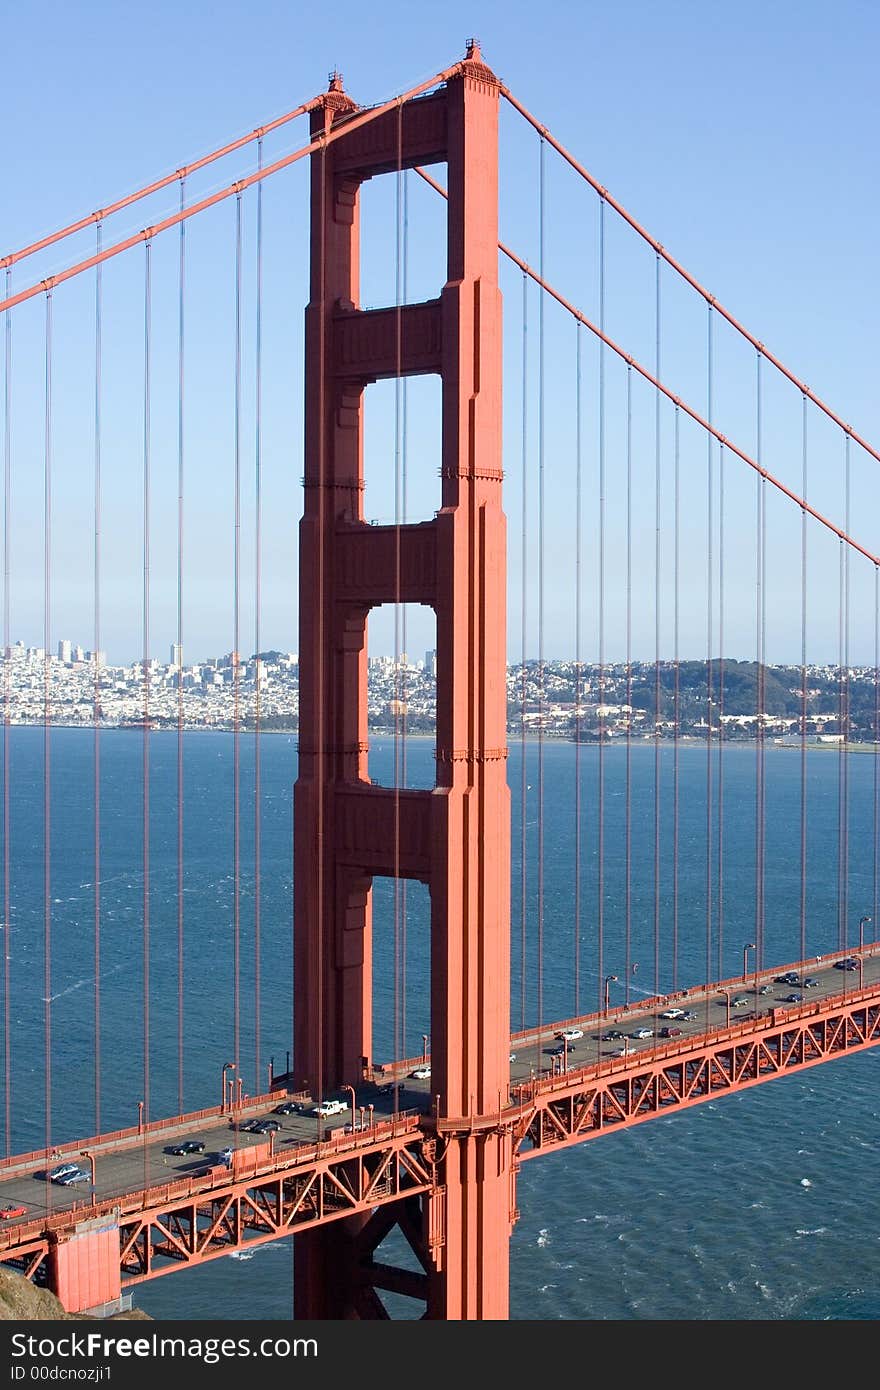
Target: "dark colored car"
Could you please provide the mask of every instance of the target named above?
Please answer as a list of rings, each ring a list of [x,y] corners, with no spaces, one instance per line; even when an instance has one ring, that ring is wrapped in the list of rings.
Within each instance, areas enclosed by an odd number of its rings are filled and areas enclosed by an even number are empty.
[[[251,1125],[252,1132],[260,1134],[265,1134],[279,1131],[281,1126],[279,1121],[267,1118],[265,1118]]]
[[[821,982],[817,979],[813,977],[805,977],[802,982],[802,988],[807,989],[819,987]]]
[[[659,1036],[662,1038],[670,1038],[682,1035],[682,1028],[671,1026],[665,1026],[659,1030]]]
[[[803,994],[799,992],[793,992],[785,996],[784,1002],[794,1003],[795,1002],[803,1002]]]
[[[621,1040],[625,1035],[621,1030],[615,1029],[611,1029],[600,1035],[601,1040],[606,1041]]]
[[[202,1153],[205,1149],[205,1142],[197,1140],[187,1140],[170,1147],[168,1152],[173,1155],[179,1156]]]
[[[790,971],[773,978],[775,983],[784,984],[791,984],[795,985],[800,983],[800,977],[794,972]]]
[[[302,1108],[300,1102],[290,1101],[286,1101],[275,1107],[273,1113],[281,1115],[295,1114],[301,1112]]]
[[[564,1056],[572,1053],[577,1050],[575,1046],[569,1043],[570,1044],[563,1044],[549,1049],[549,1055],[554,1056]]]
[[[847,971],[854,971],[858,969],[858,961],[855,959],[850,957],[834,962],[834,968]]]

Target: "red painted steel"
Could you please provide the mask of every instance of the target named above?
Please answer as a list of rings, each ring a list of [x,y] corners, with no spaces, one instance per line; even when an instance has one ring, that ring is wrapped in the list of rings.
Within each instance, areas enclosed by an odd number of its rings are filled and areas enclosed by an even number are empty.
[[[373,874],[420,877],[431,891],[431,1025],[433,1077],[440,1113],[496,1111],[508,1084],[509,986],[509,797],[506,780],[505,523],[501,506],[501,308],[497,268],[497,153],[498,83],[474,46],[441,90],[393,109],[363,133],[349,126],[331,143],[354,103],[334,89],[312,116],[313,140],[322,146],[312,159],[312,278],[306,330],[306,497],[300,536],[300,743],[294,819],[295,1083],[316,1091],[358,1082],[371,1063],[371,897]],[[433,792],[385,791],[369,783],[366,733],[366,624],[370,608],[386,601],[431,603],[437,614],[437,784]],[[445,1242],[431,1246],[435,1257],[426,1281],[429,1319],[507,1318],[511,1148],[505,1135],[456,1136],[444,1152]],[[366,177],[441,159],[449,168],[447,280],[439,301],[364,314],[358,305],[358,188]],[[415,526],[369,527],[363,518],[363,390],[370,379],[438,370],[442,381],[442,506],[435,519]],[[352,1251],[360,1234],[354,1226],[298,1240],[293,1294],[298,1318],[368,1316]]]
[[[79,1312],[111,1303],[118,1299],[121,1292],[118,1225],[114,1216],[85,1219],[51,1246],[50,1263],[52,1271],[52,1285],[66,1311]]]

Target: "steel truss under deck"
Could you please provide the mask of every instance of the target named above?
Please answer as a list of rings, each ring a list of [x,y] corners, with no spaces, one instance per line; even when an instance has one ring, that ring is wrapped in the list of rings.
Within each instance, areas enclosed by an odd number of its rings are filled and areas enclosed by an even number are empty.
[[[725,1029],[717,1038],[688,1039],[686,1045],[606,1062],[546,1080],[540,1078],[516,1088],[522,1111],[514,1126],[514,1146],[521,1161],[708,1100],[862,1050],[880,1042],[880,1004],[875,997],[855,1001],[831,1001],[803,1007],[798,1018],[786,1011],[785,1019]]]
[[[348,1244],[360,1272],[362,1316],[385,1317],[375,1290],[382,1288],[425,1300],[427,1275],[444,1260],[446,1191],[439,1178],[438,1156],[454,1135],[494,1132],[509,1136],[516,1168],[529,1159],[857,1052],[880,1043],[880,993],[876,987],[783,1011],[643,1052],[513,1086],[510,1105],[491,1116],[434,1117],[412,1113],[395,1118],[370,1137],[340,1133],[302,1152],[263,1156],[245,1172],[222,1169],[67,1210],[0,1231],[0,1263],[50,1287],[52,1249],[86,1218],[114,1217],[118,1225],[121,1288],[358,1214],[364,1222]],[[394,1268],[374,1261],[373,1252],[396,1224],[415,1253],[425,1273]],[[515,1182],[511,1181],[510,1217],[516,1221]]]

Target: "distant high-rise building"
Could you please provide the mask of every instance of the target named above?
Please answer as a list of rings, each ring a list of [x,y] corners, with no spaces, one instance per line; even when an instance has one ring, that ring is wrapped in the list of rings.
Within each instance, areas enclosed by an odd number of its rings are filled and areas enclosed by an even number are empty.
[[[70,640],[63,639],[58,642],[58,659],[68,664],[71,660],[72,645]]]
[[[77,645],[72,648],[71,659],[75,662],[82,662],[84,659],[84,650],[81,645]]]
[[[427,675],[432,677],[436,677],[437,671],[437,655],[436,648],[425,652],[425,659],[424,668]]]
[[[177,643],[172,643],[170,649],[170,653],[169,664],[173,667],[179,668],[182,667],[182,645]]]

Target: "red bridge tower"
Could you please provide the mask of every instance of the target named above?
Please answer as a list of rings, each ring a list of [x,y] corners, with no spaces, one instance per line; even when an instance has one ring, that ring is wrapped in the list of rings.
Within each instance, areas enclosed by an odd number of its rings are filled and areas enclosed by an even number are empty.
[[[428,1319],[506,1319],[514,1176],[510,1134],[492,1122],[508,1095],[510,824],[506,763],[506,536],[502,502],[502,345],[498,258],[498,81],[471,42],[465,59],[442,86],[326,143],[356,108],[336,77],[312,117],[311,198],[311,297],[306,319],[305,505],[300,538],[300,726],[298,779],[295,787],[294,1072],[316,1094],[359,1082],[372,1051],[371,888],[375,874],[427,882],[431,901],[431,1089],[437,1098],[436,1187],[427,1197],[323,1226],[295,1238],[294,1313],[300,1320],[387,1317],[376,1290],[392,1289],[424,1298]],[[391,601],[432,605],[437,619],[436,786],[425,792],[372,785],[368,776],[366,626],[370,608]],[[448,165],[447,279],[437,300],[367,311],[358,308],[359,187],[372,176],[443,161]],[[432,520],[397,526],[370,526],[363,517],[363,392],[376,379],[436,372],[442,381],[442,506]],[[416,1253],[424,1273],[388,1268],[373,1255],[395,1221]]]

